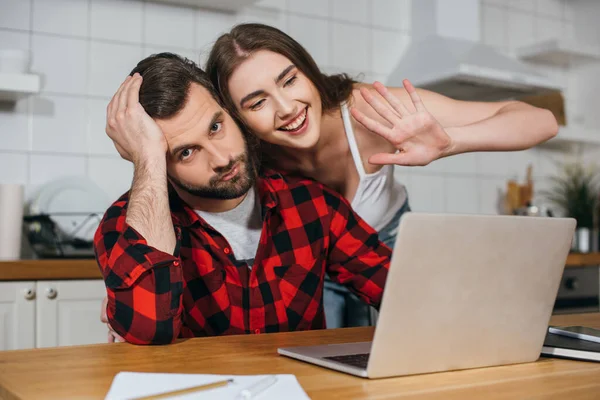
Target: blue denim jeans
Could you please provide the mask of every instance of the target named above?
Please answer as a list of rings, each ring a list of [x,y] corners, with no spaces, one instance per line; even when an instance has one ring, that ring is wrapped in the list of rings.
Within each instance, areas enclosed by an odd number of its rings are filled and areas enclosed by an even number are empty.
[[[324,285],[324,309],[326,321],[326,325],[328,329],[334,328],[364,326],[374,325],[377,314],[376,310],[363,302],[355,295],[344,286],[334,282],[326,275]],[[396,240],[397,230],[401,216],[406,212],[411,211],[407,200],[394,217],[391,222],[379,231],[379,240],[393,249]]]

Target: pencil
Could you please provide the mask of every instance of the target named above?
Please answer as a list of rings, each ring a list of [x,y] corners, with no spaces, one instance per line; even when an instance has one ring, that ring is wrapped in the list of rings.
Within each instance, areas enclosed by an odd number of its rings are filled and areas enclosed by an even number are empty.
[[[187,394],[211,389],[227,385],[233,382],[233,379],[229,379],[206,384],[200,385],[183,389],[176,390],[162,393],[154,395],[146,396],[139,397],[131,400],[155,400],[167,398],[174,396],[179,395]]]

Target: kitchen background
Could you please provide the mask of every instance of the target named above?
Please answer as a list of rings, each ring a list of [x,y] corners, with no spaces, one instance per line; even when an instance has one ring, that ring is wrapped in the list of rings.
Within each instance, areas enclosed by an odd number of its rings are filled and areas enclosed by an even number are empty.
[[[61,179],[82,189],[76,195],[62,195],[62,211],[101,212],[130,186],[133,166],[121,160],[105,133],[105,109],[115,90],[140,58],[161,51],[173,51],[203,63],[214,39],[236,23],[254,21],[274,25],[301,42],[326,72],[345,71],[364,81],[386,81],[407,50],[415,27],[421,25],[411,17],[411,5],[425,0],[193,0],[221,5],[253,4],[228,12],[164,4],[169,1],[103,0],[0,0],[0,49],[26,49],[31,53],[31,73],[40,75],[42,82],[40,92],[10,102],[0,101],[0,184],[24,184],[26,200],[37,204],[39,212],[53,212],[46,208],[64,187],[46,185]],[[444,9],[443,22],[458,28],[457,20],[476,5],[474,39],[515,57],[522,47],[557,38],[563,49],[562,53],[546,52],[546,61],[534,66],[562,88],[567,125],[549,143],[521,152],[467,154],[440,160],[425,167],[397,168],[397,178],[407,185],[412,209],[419,211],[459,213],[500,213],[509,179],[523,186],[530,166],[535,202],[540,205],[539,190],[550,187],[548,178],[557,172],[555,161],[579,160],[585,163],[597,160],[600,153],[600,51],[599,0],[452,0],[455,9]],[[0,270],[0,350],[102,342],[106,340],[106,328],[96,316],[106,291],[94,260],[6,261]],[[597,261],[583,261],[575,254],[574,265],[588,264],[596,267],[566,268],[556,307],[573,310],[598,310],[599,279]],[[21,219],[10,213],[0,214],[0,228]],[[0,73],[0,98],[5,94],[1,86],[18,83]],[[0,231],[0,244],[5,244],[17,229]],[[54,216],[64,226],[69,225],[69,217]],[[92,182],[100,188],[98,192],[84,182]],[[30,249],[21,254],[26,258],[31,255]],[[595,252],[590,259],[600,260]]]
[[[41,184],[66,175],[82,175],[90,178],[113,199],[128,189],[132,175],[131,165],[120,159],[104,130],[106,104],[128,71],[144,56],[160,51],[169,50],[202,62],[213,40],[237,22],[256,21],[277,26],[304,44],[325,71],[346,71],[368,82],[378,79],[384,82],[411,40],[411,0],[263,0],[232,13],[130,0],[0,0],[0,47],[31,49],[33,72],[42,74],[42,92],[14,103],[0,103],[0,183],[26,183],[26,198]],[[467,154],[437,161],[423,168],[398,168],[398,178],[408,186],[412,207],[416,211],[497,213],[499,192],[505,191],[507,178],[524,180],[527,166],[531,163],[536,191],[548,184],[545,178],[556,171],[552,159],[564,160],[573,150],[573,145],[558,150],[538,148],[520,152]],[[528,44],[550,38],[572,38],[577,43],[598,44],[600,36],[595,23],[585,23],[585,19],[600,15],[600,4],[594,1],[528,0],[483,0],[480,9],[481,41],[509,54]],[[595,109],[600,102],[600,62],[580,65],[560,66],[539,65],[540,69],[564,86],[568,124],[586,125],[598,129],[600,144],[600,116]],[[600,153],[588,142],[580,156],[592,160]]]

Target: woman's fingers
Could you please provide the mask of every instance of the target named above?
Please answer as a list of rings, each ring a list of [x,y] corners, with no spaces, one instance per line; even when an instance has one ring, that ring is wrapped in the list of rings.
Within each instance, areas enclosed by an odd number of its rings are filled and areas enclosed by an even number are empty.
[[[411,114],[410,112],[399,99],[395,96],[388,90],[386,86],[381,83],[376,81],[373,85],[374,87],[381,96],[384,97],[397,113],[403,118],[404,118]]]
[[[415,108],[418,112],[422,112],[427,110],[426,109],[419,96],[416,90],[412,84],[408,79],[404,79],[403,82],[404,87],[410,96]]]

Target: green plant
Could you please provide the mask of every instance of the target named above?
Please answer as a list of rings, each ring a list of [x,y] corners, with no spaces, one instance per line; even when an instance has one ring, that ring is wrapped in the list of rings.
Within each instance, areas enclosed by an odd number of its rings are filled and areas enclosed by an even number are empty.
[[[585,166],[577,162],[569,162],[567,163],[560,163],[559,174],[549,178],[553,185],[550,189],[542,191],[539,193],[557,207],[565,216],[574,218],[577,222],[577,228],[594,228],[595,214],[598,204],[599,189],[598,178],[598,170],[595,165]]]

